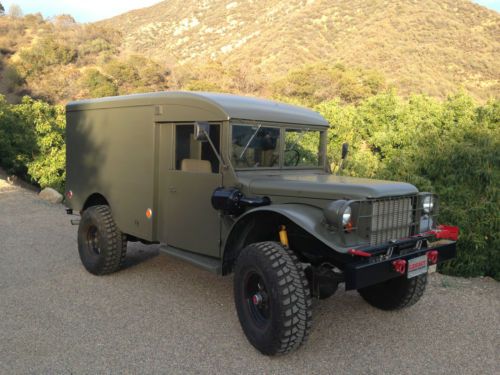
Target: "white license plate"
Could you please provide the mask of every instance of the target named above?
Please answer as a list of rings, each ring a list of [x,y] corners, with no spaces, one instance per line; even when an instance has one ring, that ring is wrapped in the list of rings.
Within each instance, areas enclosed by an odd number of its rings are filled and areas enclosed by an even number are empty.
[[[419,256],[419,257],[408,260],[408,267],[407,278],[409,279],[428,272],[428,262],[427,257],[428,256],[424,255],[423,256]]]

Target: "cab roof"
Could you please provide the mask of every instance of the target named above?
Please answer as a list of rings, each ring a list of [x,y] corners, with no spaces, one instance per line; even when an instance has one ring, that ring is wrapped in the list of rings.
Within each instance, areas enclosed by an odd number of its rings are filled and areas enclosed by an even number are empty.
[[[321,126],[329,126],[328,122],[318,113],[309,109],[263,99],[227,94],[200,92],[175,92],[161,92],[102,98],[85,100],[68,103],[66,107],[67,112],[124,107],[158,105],[194,107],[208,111],[219,117],[221,121],[233,119],[252,120],[272,122]],[[170,106],[170,110],[176,109]]]

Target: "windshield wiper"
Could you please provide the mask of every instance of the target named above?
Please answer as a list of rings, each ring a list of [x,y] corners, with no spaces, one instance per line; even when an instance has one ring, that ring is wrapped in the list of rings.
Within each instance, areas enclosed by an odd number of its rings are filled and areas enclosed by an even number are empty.
[[[259,124],[258,127],[251,137],[246,145],[242,151],[238,159],[241,160],[246,151],[253,140],[262,126],[263,125]]]

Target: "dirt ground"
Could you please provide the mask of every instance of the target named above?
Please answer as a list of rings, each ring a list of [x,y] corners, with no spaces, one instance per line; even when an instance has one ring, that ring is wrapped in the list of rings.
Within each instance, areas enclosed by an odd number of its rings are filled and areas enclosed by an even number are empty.
[[[168,256],[159,255],[157,247],[130,244],[125,269],[111,276],[97,277],[85,272],[77,254],[76,227],[71,225],[62,205],[52,205],[40,200],[33,191],[9,185],[0,175],[0,374],[111,373],[131,373],[330,374],[500,374],[500,283],[488,278],[464,279],[432,274],[425,297],[416,305],[400,312],[382,312],[366,304],[356,292],[340,291],[328,300],[315,302],[313,311],[314,327],[309,340],[299,351],[283,357],[271,358],[260,355],[246,340],[239,325],[232,299],[232,278],[218,277]]]

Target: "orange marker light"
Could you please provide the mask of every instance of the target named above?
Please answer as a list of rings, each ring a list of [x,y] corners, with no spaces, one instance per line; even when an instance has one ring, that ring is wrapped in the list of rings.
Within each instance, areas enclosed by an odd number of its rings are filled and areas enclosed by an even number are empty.
[[[146,216],[148,219],[152,219],[151,218],[153,214],[152,210],[149,208],[146,210]]]
[[[351,232],[353,230],[353,226],[352,221],[349,221],[344,227],[345,231],[347,232]]]

